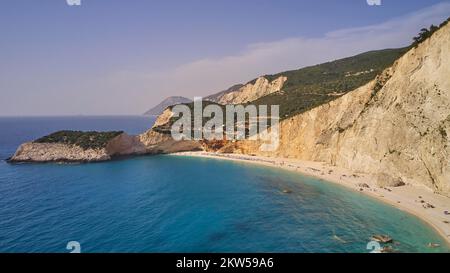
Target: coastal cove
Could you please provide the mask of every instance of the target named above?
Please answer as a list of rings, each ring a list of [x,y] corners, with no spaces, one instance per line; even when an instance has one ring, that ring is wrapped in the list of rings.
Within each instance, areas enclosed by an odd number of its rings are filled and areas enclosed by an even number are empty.
[[[256,164],[274,168],[278,168],[317,178],[328,183],[333,183],[373,198],[379,201],[383,202],[417,217],[436,230],[450,247],[450,215],[445,213],[450,207],[450,198],[436,194],[425,187],[421,187],[410,185],[399,187],[380,188],[376,184],[375,178],[369,175],[360,173],[355,173],[348,170],[331,166],[325,163],[304,161],[292,159],[242,155],[240,154],[225,154],[202,152],[180,152],[172,155],[177,156],[197,157],[221,160],[227,160],[251,164]]]
[[[358,252],[368,252],[366,246],[373,234],[389,234],[394,240],[393,249],[400,252],[449,252],[442,238],[420,220],[392,207],[341,187],[296,173],[255,165],[246,165],[230,161],[162,155],[137,157],[132,159],[91,164],[1,164],[1,186],[2,252],[65,252],[65,244],[69,241],[79,241],[84,252]],[[440,244],[438,248],[427,247],[430,242]]]
[[[302,169],[296,172],[273,168],[273,164],[262,165],[242,158],[227,158],[234,156],[199,153],[186,153],[174,155],[143,156],[93,164],[8,164],[4,161],[0,162],[0,221],[3,228],[0,235],[0,251],[5,252],[64,252],[68,241],[79,241],[84,252],[369,252],[366,247],[372,235],[387,234],[394,239],[393,250],[401,252],[450,252],[445,240],[426,224],[415,217],[360,193],[329,182],[330,177],[313,177],[322,164],[302,165]],[[146,129],[153,120],[140,117],[79,117],[73,118],[17,118],[0,120],[4,129],[1,148],[2,159],[15,150],[18,143],[44,135],[48,132],[70,128],[81,130],[116,130],[123,127],[128,134],[135,134]],[[424,199],[441,209],[440,204],[424,192]],[[379,193],[388,196],[397,192],[400,188],[390,192],[381,189]],[[441,244],[436,248],[429,248],[428,243]],[[360,180],[370,184],[370,180],[361,176]],[[342,170],[343,174],[351,175],[348,171]],[[289,163],[284,159],[285,165],[300,163]]]

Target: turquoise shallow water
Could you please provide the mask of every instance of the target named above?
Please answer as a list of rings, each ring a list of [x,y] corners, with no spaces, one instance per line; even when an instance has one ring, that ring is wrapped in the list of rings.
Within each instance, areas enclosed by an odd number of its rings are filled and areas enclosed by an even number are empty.
[[[81,243],[82,252],[368,252],[366,246],[372,234],[390,234],[395,240],[394,248],[401,252],[449,252],[443,240],[430,228],[418,219],[363,195],[332,184],[291,172],[249,164],[207,159],[170,156],[147,156],[105,163],[64,165],[54,164],[26,164],[10,165],[0,161],[0,252],[67,252],[66,243],[75,240]],[[429,242],[442,243],[442,248],[430,249],[426,246]],[[292,194],[282,194],[285,189],[291,190]],[[4,145],[4,151],[11,149]]]

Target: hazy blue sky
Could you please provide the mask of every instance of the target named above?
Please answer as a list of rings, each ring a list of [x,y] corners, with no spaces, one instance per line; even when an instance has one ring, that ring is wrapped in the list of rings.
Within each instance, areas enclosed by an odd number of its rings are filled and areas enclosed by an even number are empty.
[[[1,0],[0,8],[0,115],[140,114],[167,96],[174,95],[192,96],[210,94],[240,82],[246,82],[259,75],[297,68],[370,50],[407,45],[421,27],[440,22],[450,16],[450,1],[418,0],[382,0],[382,6],[368,6],[365,0],[309,0],[176,0],[82,0],[81,7],[68,6],[65,0]]]

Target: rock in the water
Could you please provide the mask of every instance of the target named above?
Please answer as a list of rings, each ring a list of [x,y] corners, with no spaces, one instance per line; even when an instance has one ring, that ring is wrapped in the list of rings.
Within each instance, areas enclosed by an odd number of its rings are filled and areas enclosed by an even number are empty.
[[[393,247],[389,246],[386,246],[381,249],[381,253],[393,253],[394,251]]]
[[[430,248],[436,248],[440,247],[440,244],[436,243],[429,243],[428,246]]]
[[[390,236],[386,235],[373,235],[371,238],[371,240],[382,243],[392,243],[393,241],[393,240]]]

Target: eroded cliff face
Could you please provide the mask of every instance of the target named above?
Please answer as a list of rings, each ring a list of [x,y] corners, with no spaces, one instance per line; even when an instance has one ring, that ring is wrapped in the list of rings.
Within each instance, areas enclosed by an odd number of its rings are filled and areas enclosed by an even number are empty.
[[[175,141],[172,137],[170,133],[166,134],[155,131],[151,129],[146,132],[138,136],[140,141],[144,145],[146,149],[146,153],[151,154],[163,154],[179,152],[188,151],[192,151],[203,150],[202,145],[198,142],[189,140]]]
[[[94,150],[92,149],[85,150],[78,146],[54,143],[34,143],[31,142],[23,144],[19,147],[14,155],[10,160],[12,162],[92,162],[103,161],[111,159],[110,155],[103,149]]]
[[[284,84],[287,80],[287,77],[282,76],[270,82],[269,80],[264,77],[259,77],[254,84],[249,83],[240,88],[236,91],[229,93],[223,95],[217,102],[223,105],[232,104],[241,104],[249,102],[270,94],[281,90]]]
[[[159,115],[155,121],[154,126],[153,124],[152,128],[155,128],[166,124],[169,123],[169,122],[173,115],[173,112],[169,109],[171,108],[166,108],[161,115]]]
[[[353,170],[378,175],[380,185],[401,181],[412,184],[423,185],[439,193],[450,196],[450,41],[450,24],[435,33],[432,37],[408,52],[374,81],[331,102],[281,122],[280,127],[280,146],[277,151],[269,153],[260,152],[258,142],[244,141],[233,144],[235,152],[302,159],[316,161],[322,161]]]

